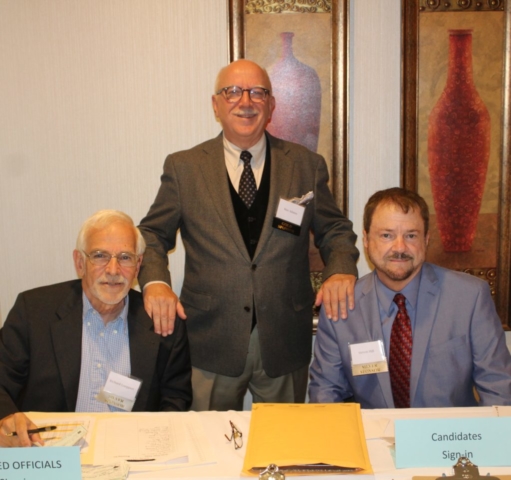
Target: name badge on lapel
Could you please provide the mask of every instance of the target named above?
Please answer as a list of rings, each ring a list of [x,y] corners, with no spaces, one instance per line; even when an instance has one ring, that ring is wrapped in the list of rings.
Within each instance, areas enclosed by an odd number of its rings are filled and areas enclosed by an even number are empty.
[[[388,366],[383,341],[379,340],[375,341],[348,345],[350,350],[353,376],[365,375],[384,372],[388,372]]]
[[[305,208],[304,206],[296,204],[291,201],[285,200],[281,198],[277,209],[276,216],[274,217],[272,226],[275,228],[294,235],[299,236]]]
[[[111,371],[103,388],[95,398],[99,401],[126,411],[132,411],[135,402],[142,383],[142,380],[132,377],[128,377]]]

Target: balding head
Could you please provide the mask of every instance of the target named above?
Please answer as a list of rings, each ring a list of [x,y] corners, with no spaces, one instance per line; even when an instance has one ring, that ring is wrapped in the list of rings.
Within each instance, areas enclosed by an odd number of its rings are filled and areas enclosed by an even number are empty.
[[[271,83],[267,72],[254,62],[244,59],[233,62],[224,68],[218,74],[215,86],[215,93],[212,98],[213,107],[216,116],[222,125],[226,139],[240,148],[246,150],[258,142],[264,133],[266,126],[269,122],[275,105],[275,100],[271,94]],[[249,90],[255,87],[262,87],[270,92],[263,101],[256,102],[251,99],[248,91],[244,92],[242,96],[238,101],[230,102],[221,91],[224,87],[237,86],[244,90]]]

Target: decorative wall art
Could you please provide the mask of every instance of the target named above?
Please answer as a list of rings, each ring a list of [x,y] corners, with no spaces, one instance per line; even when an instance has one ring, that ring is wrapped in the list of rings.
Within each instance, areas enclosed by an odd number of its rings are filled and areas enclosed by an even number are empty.
[[[403,95],[402,184],[419,192],[427,201],[431,214],[430,237],[428,260],[439,265],[473,274],[488,281],[504,326],[510,327],[510,193],[510,71],[511,13],[510,2],[505,0],[403,0]]]

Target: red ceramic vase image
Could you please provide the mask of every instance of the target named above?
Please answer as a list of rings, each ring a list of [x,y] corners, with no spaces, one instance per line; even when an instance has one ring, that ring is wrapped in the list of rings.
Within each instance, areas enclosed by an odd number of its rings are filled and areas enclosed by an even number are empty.
[[[270,123],[267,128],[270,133],[280,138],[300,144],[315,152],[317,151],[320,125],[321,101],[321,88],[319,78],[315,70],[296,59],[293,53],[292,44],[294,33],[290,32],[284,32],[280,34],[282,43],[281,55],[277,61],[267,69],[272,83],[273,93],[276,99],[276,106]]]
[[[449,30],[449,53],[447,79],[445,87],[429,118],[428,139],[428,155],[429,171],[438,228],[443,247],[446,252],[465,252],[470,251],[476,232],[477,222],[484,190],[490,151],[490,115],[474,84],[472,62],[472,30]]]

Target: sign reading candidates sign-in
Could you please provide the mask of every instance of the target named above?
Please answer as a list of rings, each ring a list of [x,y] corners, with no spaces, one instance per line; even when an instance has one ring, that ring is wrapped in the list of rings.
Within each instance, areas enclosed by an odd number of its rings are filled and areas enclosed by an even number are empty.
[[[40,448],[34,447],[32,448],[8,448],[2,449],[2,454],[0,460],[0,480],[82,480],[79,447],[54,447]]]
[[[511,466],[511,456],[507,448],[503,448],[504,445],[509,445],[511,441],[511,417],[497,418],[485,418],[428,419],[414,420],[395,420],[396,468],[453,466],[459,457],[465,457],[479,466]]]

